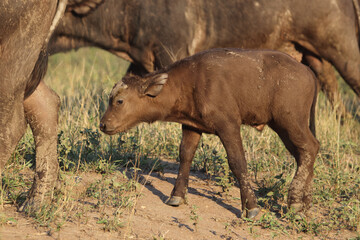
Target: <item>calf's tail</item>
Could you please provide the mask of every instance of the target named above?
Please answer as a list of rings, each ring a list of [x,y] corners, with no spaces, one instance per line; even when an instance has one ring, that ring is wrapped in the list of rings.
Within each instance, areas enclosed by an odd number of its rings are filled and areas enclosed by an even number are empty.
[[[315,138],[316,136],[315,118],[316,103],[317,101],[318,87],[317,80],[315,76],[312,71],[310,71],[313,77],[314,81],[315,90],[314,93],[313,100],[310,111],[310,120],[309,127],[311,131]]]
[[[359,0],[354,0],[351,2],[353,2],[355,13],[356,20],[357,24],[356,24],[358,29],[357,30],[356,32],[358,33],[358,43],[360,48],[360,36],[359,38],[360,30],[360,5]]]

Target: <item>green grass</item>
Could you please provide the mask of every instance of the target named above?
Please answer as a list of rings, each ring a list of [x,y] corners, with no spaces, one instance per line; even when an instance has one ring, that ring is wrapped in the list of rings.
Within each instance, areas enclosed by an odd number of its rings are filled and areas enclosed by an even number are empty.
[[[58,193],[57,202],[51,206],[45,206],[43,210],[32,216],[41,224],[58,228],[71,219],[86,215],[87,209],[72,203],[71,199],[78,197],[72,194],[72,189],[77,183],[66,180],[66,176],[76,176],[82,172],[97,172],[103,174],[103,178],[92,185],[81,196],[94,199],[96,208],[101,211],[103,206],[114,206],[116,210],[112,216],[105,213],[98,223],[103,224],[105,230],[115,231],[125,225],[121,217],[123,209],[132,208],[136,198],[136,184],[127,178],[121,171],[136,169],[162,171],[163,167],[160,160],[161,155],[174,160],[178,158],[178,148],[181,136],[181,128],[179,124],[167,123],[142,124],[127,132],[113,136],[106,136],[98,131],[99,120],[106,108],[109,93],[116,82],[121,79],[127,67],[127,63],[114,56],[96,49],[82,49],[77,52],[55,55],[50,58],[48,73],[45,82],[57,92],[61,98],[61,105],[59,117],[59,138],[58,143],[59,160],[63,178],[64,191]],[[274,236],[279,232],[283,235],[293,231],[325,236],[328,231],[345,229],[360,233],[360,108],[355,96],[341,80],[342,96],[346,105],[356,117],[345,119],[342,125],[321,93],[318,99],[317,116],[317,137],[321,144],[315,167],[313,202],[315,210],[320,209],[322,213],[316,212],[313,218],[296,218],[286,210],[287,190],[295,171],[295,162],[275,133],[266,127],[262,133],[246,126],[242,126],[242,137],[250,172],[255,182],[259,203],[267,212],[259,221],[238,220],[245,222],[249,227],[258,226],[274,231]],[[33,138],[29,130],[20,143],[8,165],[3,177],[4,201],[14,204],[23,202],[32,180],[19,173],[26,171],[34,165],[34,151]],[[226,191],[236,183],[227,165],[225,150],[216,136],[204,135],[194,158],[193,169],[204,172]],[[126,179],[121,182],[115,181],[120,175]]]

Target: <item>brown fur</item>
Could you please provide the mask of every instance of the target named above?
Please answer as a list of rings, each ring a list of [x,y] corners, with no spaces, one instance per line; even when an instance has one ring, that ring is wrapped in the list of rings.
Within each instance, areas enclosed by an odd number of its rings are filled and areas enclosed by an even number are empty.
[[[183,137],[180,149],[180,168],[178,177],[171,198],[183,199],[185,195],[191,162],[202,133],[210,133],[218,135],[226,150],[230,167],[240,184],[242,207],[250,212],[257,208],[256,198],[249,183],[245,156],[241,141],[240,130],[240,124],[253,126],[260,130],[267,123],[280,137],[289,151],[294,155],[298,164],[298,169],[289,191],[289,206],[294,206],[298,210],[306,209],[311,201],[311,185],[313,174],[313,166],[319,145],[309,127],[309,122],[314,131],[314,114],[316,97],[317,93],[315,76],[308,68],[287,55],[279,52],[271,51],[244,51],[237,49],[212,49],[184,59],[171,65],[163,70],[147,75],[142,78],[129,76],[122,79],[114,88],[111,94],[108,108],[101,120],[100,127],[105,133],[110,134],[125,131],[141,122],[168,121],[181,123],[183,127]]]

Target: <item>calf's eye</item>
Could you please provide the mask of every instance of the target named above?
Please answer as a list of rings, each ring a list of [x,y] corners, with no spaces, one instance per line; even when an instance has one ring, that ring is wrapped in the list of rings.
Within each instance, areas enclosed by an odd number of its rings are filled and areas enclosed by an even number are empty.
[[[117,104],[120,105],[123,103],[123,100],[119,99],[118,101],[117,99]]]

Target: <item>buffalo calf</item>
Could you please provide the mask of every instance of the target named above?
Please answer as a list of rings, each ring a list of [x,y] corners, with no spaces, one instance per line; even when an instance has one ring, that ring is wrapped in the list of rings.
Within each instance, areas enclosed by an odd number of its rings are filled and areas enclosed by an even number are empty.
[[[250,218],[255,217],[259,211],[256,198],[249,182],[249,177],[240,132],[240,124],[246,124],[261,130],[266,125],[270,126],[280,137],[297,162],[297,170],[289,190],[288,205],[296,211],[306,210],[311,202],[311,193],[313,174],[313,165],[320,145],[314,136],[314,115],[317,92],[316,87],[316,80],[312,72],[308,68],[286,54],[274,51],[248,51],[237,49],[214,49],[205,51],[179,61],[162,70],[147,75],[143,77],[135,76],[127,76],[114,86],[111,93],[108,108],[101,120],[100,127],[102,131],[108,134],[113,134],[125,131],[142,122],[166,121],[181,123],[183,132],[180,148],[180,166],[178,176],[168,204],[176,206],[184,201],[191,163],[202,133],[216,134],[221,140],[226,150],[230,168],[239,182],[242,205],[242,209],[246,211],[246,216]]]

